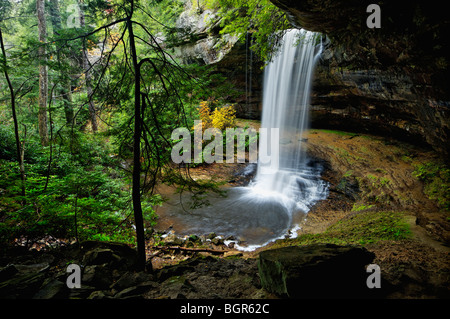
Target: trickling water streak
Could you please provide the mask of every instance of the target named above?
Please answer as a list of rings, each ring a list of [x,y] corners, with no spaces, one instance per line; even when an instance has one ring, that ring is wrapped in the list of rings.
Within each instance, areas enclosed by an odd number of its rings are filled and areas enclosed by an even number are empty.
[[[251,33],[247,32],[246,34],[245,47],[246,45],[245,52],[246,57],[245,72],[245,94],[247,108],[252,102],[252,81],[253,59],[253,52],[251,48],[253,44],[253,38]]]
[[[245,74],[245,94],[247,108],[248,106],[248,69],[248,38],[249,34],[247,31],[246,35],[245,46],[246,44],[245,53],[246,57]]]
[[[253,44],[253,37],[251,33],[250,35],[250,47],[249,45],[250,53],[250,60],[249,65],[250,69],[249,80],[249,104],[253,103],[252,102],[252,79],[253,61],[253,51],[251,48]]]

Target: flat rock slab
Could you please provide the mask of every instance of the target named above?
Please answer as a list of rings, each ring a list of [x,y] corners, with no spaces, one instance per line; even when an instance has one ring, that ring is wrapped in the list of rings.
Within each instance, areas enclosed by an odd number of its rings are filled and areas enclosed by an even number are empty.
[[[364,248],[352,246],[340,246],[328,244],[319,244],[304,246],[294,246],[262,251],[259,256],[258,266],[262,287],[268,291],[287,298],[361,298],[370,297],[371,291],[366,284],[367,276],[366,267],[374,259],[375,255]]]

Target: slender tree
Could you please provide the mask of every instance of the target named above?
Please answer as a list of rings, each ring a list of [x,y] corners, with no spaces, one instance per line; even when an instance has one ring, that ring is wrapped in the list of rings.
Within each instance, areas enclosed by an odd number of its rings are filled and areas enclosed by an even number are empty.
[[[142,193],[150,183],[152,193],[162,166],[165,162],[166,151],[171,143],[164,138],[168,134],[159,121],[169,122],[175,126],[175,117],[166,115],[166,107],[175,114],[179,116],[183,113],[182,109],[172,109],[171,103],[178,105],[180,99],[175,90],[182,86],[179,81],[180,77],[175,72],[181,72],[180,66],[173,65],[171,60],[147,27],[138,21],[140,12],[134,11],[138,6],[138,2],[126,0],[113,6],[107,10],[117,10],[116,14],[119,18],[105,23],[93,30],[88,30],[85,26],[83,9],[78,13],[83,33],[65,32],[59,37],[55,38],[55,45],[57,50],[65,45],[79,41],[86,43],[88,38],[104,31],[105,38],[111,38],[111,46],[106,47],[101,53],[102,62],[98,64],[98,77],[88,77],[92,67],[87,59],[86,47],[83,48],[83,69],[87,76],[86,86],[92,86],[91,91],[88,90],[89,103],[92,99],[92,93],[104,91],[110,99],[110,92],[115,92],[122,86],[124,95],[132,92],[133,107],[129,127],[132,131],[133,140],[132,200],[138,259],[138,265],[140,269],[151,269],[151,264],[146,265],[144,220],[142,202]],[[111,37],[112,30],[120,30],[120,36],[116,38]],[[146,55],[140,59],[137,52],[139,48]],[[89,110],[96,120],[97,116],[91,106]],[[145,162],[141,162],[142,155],[149,159]],[[123,49],[122,53],[115,49],[121,45]],[[80,106],[75,114],[83,108],[87,103]],[[67,58],[61,49],[62,58]],[[59,21],[55,21],[55,31]],[[94,131],[96,121],[92,121]],[[53,114],[47,110],[48,115]],[[151,171],[151,176],[146,174]],[[148,183],[147,179],[153,180]],[[45,56],[43,51],[41,57]],[[36,0],[40,2],[45,0]]]
[[[38,49],[38,53],[40,58],[39,69],[39,90],[38,113],[39,134],[40,134],[41,143],[43,146],[47,146],[49,142],[48,133],[47,107],[48,91],[48,71],[45,45],[44,44],[46,41],[47,35],[45,15],[45,0],[37,0],[36,3],[38,23],[38,28],[39,40],[41,44]]]
[[[131,11],[127,19],[127,26],[130,42],[130,49],[134,72],[134,127],[133,150],[133,162],[132,185],[132,198],[136,231],[137,241],[137,248],[139,264],[139,268],[145,268],[146,256],[145,249],[144,222],[141,201],[141,188],[140,184],[141,166],[141,149],[140,145],[141,141],[142,129],[141,98],[141,88],[140,84],[141,78],[141,63],[138,63],[136,49],[132,18],[134,7],[134,1],[131,1]]]
[[[22,195],[25,196],[25,181],[24,156],[24,143],[26,142],[21,143],[20,141],[18,127],[18,122],[16,112],[16,99],[14,89],[10,80],[8,72],[7,59],[1,28],[0,29],[0,41],[1,49],[3,57],[3,67],[4,73],[8,86],[10,92],[11,102],[12,116],[13,114],[14,129],[16,144],[16,149],[18,161],[22,183],[21,187],[22,189]]]

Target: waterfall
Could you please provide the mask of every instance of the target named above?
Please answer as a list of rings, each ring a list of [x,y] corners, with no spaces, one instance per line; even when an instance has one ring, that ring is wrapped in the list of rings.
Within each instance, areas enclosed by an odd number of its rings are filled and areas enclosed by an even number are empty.
[[[314,63],[320,55],[321,45],[316,45],[317,34],[302,30],[291,30],[286,32],[279,54],[267,66],[265,71],[263,103],[262,128],[267,130],[278,129],[278,135],[263,134],[260,129],[260,140],[259,159],[255,179],[247,186],[227,188],[227,197],[210,194],[207,198],[208,205],[185,211],[181,202],[193,202],[189,194],[175,196],[165,216],[173,222],[173,229],[179,234],[203,234],[213,232],[226,238],[231,236],[239,241],[235,247],[244,250],[253,250],[290,233],[294,230],[317,200],[325,199],[327,195],[327,184],[319,178],[322,170],[318,162],[308,159],[303,149],[303,132],[308,126],[308,109]],[[277,164],[261,161],[264,145],[268,146],[267,154],[279,148]],[[245,89],[248,95],[251,89],[251,85]],[[253,163],[247,167],[254,167]]]
[[[261,128],[266,129],[267,135],[261,129],[260,136],[260,158],[256,178],[251,186],[255,192],[265,196],[278,197],[285,202],[289,210],[300,209],[307,212],[312,204],[324,197],[324,183],[318,178],[317,173],[308,164],[308,159],[302,145],[304,140],[303,133],[308,127],[310,96],[314,66],[321,52],[321,45],[316,45],[319,34],[304,30],[293,29],[286,32],[278,54],[266,67],[264,75],[263,100],[263,106]],[[271,156],[271,161],[265,163],[261,160],[262,156],[261,152],[266,146]],[[273,128],[278,129],[278,138],[270,135]],[[275,162],[276,153],[278,149],[278,156]]]

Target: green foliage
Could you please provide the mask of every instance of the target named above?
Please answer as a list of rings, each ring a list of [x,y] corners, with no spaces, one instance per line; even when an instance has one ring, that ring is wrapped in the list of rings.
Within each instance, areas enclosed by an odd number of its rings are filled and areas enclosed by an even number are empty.
[[[353,206],[352,211],[361,211],[369,209],[375,206],[376,205],[372,205],[356,204],[356,202]]]
[[[12,161],[17,161],[17,154],[16,143],[12,124],[10,125],[2,124],[4,125],[0,125],[0,160],[2,159]],[[26,162],[32,163],[36,163],[41,157],[44,150],[37,140],[33,138],[28,138],[25,142],[25,150],[24,157]],[[20,140],[23,142],[23,139]],[[1,106],[0,111],[1,113]]]
[[[6,126],[2,125],[0,127],[0,159],[15,160],[17,160],[17,155],[16,144],[14,134],[11,125],[9,131]]]
[[[178,41],[178,37],[176,34],[176,21],[181,13],[184,9],[184,1],[176,0],[152,0],[148,1],[141,1],[139,4],[139,10],[137,11],[137,15],[146,22],[147,28],[153,32],[158,33],[162,33],[166,37],[165,42],[172,45]]]
[[[250,32],[252,39],[252,49],[259,56],[262,61],[266,61],[270,60],[276,50],[282,35],[282,31],[291,27],[283,12],[268,0],[252,0],[248,1],[238,0],[205,0],[204,5],[208,8],[219,8],[218,14],[221,18],[222,34],[231,34],[239,36],[242,41],[246,41],[246,34]]]
[[[110,146],[104,141],[100,143],[98,135],[95,141],[93,135],[79,134],[73,144],[82,147],[72,154],[67,151],[61,151],[56,154],[51,166],[51,175],[46,176],[47,164],[43,161],[26,165],[27,178],[26,185],[26,197],[19,196],[20,192],[20,179],[17,163],[4,160],[0,161],[0,188],[2,195],[0,202],[1,219],[0,236],[1,241],[10,241],[21,236],[33,240],[48,235],[61,238],[72,238],[77,235],[80,240],[92,239],[122,241],[132,243],[134,239],[134,232],[130,218],[132,216],[131,193],[128,186],[129,178],[124,172],[118,168],[119,162],[110,156]],[[144,217],[149,227],[153,226],[156,220],[156,216],[153,207],[161,203],[161,198],[156,195],[147,198],[143,201],[144,211]]]
[[[450,211],[450,168],[446,165],[442,163],[432,162],[427,162],[427,163],[415,165],[415,169],[413,175],[419,179],[419,180],[423,181],[425,185],[424,190],[425,194],[432,200],[436,200],[439,207],[446,211]]]
[[[363,213],[352,216],[346,220],[342,220],[332,226],[325,232],[326,236],[348,240],[352,242],[369,243],[384,240],[396,240],[407,239],[410,235],[410,231],[408,223],[405,221],[403,213],[387,211],[389,212],[371,212]]]
[[[359,134],[348,132],[336,130],[329,130],[323,129],[319,132],[332,133],[330,134],[335,134],[343,136],[356,136]],[[311,129],[310,131],[311,133],[315,133],[318,132],[318,130]]]

